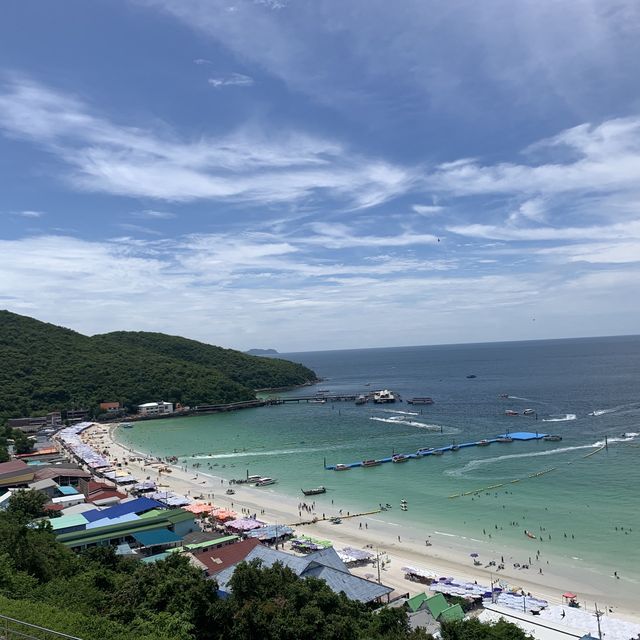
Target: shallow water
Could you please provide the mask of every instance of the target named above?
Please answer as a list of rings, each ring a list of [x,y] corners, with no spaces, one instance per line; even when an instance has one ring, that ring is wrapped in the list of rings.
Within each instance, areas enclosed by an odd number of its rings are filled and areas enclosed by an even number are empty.
[[[277,491],[301,497],[300,489],[324,484],[329,492],[314,498],[317,504],[364,511],[389,502],[394,508],[384,513],[385,521],[410,524],[425,531],[486,541],[534,554],[538,548],[572,566],[589,566],[611,575],[614,569],[640,584],[640,513],[638,496],[640,436],[640,337],[628,337],[491,344],[359,350],[289,354],[285,357],[306,364],[326,379],[316,387],[336,393],[359,393],[387,387],[406,397],[431,395],[436,404],[422,407],[404,403],[356,406],[352,403],[290,404],[217,415],[137,423],[134,429],[118,430],[118,438],[128,446],[160,456],[179,455],[182,464],[200,464],[199,470],[230,478],[256,474],[278,478]],[[324,464],[347,463],[361,460],[494,436],[507,431],[537,431],[562,435],[562,442],[535,441],[492,444],[396,464],[338,472],[324,470]],[[505,417],[505,409],[521,410],[533,407],[538,416]],[[455,499],[449,496],[504,483],[502,487]],[[308,395],[315,388],[304,388],[286,395]],[[408,512],[399,511],[400,499],[408,500]],[[524,536],[525,528],[539,536],[533,541]],[[610,447],[601,450],[606,435]]]

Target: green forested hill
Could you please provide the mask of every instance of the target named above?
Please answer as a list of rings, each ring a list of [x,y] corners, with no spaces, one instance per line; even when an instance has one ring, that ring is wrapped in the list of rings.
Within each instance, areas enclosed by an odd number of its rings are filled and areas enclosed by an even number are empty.
[[[100,401],[119,401],[128,406],[161,399],[188,405],[231,402],[253,399],[255,389],[298,385],[315,379],[315,374],[304,366],[279,359],[256,357],[178,337],[155,333],[133,332],[119,332],[89,337],[70,330],[6,311],[0,311],[0,421],[13,416],[33,415],[52,410],[74,407],[96,407]]]

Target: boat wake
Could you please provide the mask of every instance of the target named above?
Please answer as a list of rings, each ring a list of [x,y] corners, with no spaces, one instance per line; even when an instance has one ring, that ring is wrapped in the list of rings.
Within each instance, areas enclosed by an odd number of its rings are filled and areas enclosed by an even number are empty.
[[[597,449],[605,445],[604,441],[599,441],[592,444],[558,448],[539,452],[516,454],[510,454],[488,458],[472,460],[460,468],[447,470],[443,473],[455,477],[461,477],[470,472],[484,466],[501,462],[505,460],[535,457],[539,457],[565,453],[577,450],[592,449]],[[620,441],[625,441],[627,439],[613,438],[608,440],[609,443]]]
[[[294,454],[325,451],[325,448],[298,448],[294,449],[284,449],[265,451],[243,451],[215,454],[195,454],[187,457],[188,459],[197,460],[211,460],[246,457],[263,456],[286,455]]]
[[[400,416],[393,416],[389,418],[384,418],[373,416],[369,419],[376,421],[399,425],[398,424],[416,427],[417,428],[440,432],[449,434],[454,433],[458,433],[458,429],[436,424],[429,424],[411,420],[407,420]]]
[[[560,417],[561,416],[542,419],[542,422],[556,422],[571,421],[576,420],[576,414],[565,414],[564,416]]]
[[[606,414],[616,411],[616,407],[611,409],[597,409],[593,411],[588,414],[590,416],[595,416],[595,417]]]
[[[391,409],[380,409],[379,411],[387,413],[398,414],[414,416],[421,415],[417,412],[401,411],[395,411]]]

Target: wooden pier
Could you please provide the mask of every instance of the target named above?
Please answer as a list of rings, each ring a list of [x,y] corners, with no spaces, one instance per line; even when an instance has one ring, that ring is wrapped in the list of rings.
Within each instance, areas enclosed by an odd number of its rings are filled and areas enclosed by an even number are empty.
[[[273,398],[265,401],[269,404],[301,403],[301,402],[321,404],[327,402],[353,402],[362,394],[330,394],[317,394],[319,395],[291,397],[277,398]]]

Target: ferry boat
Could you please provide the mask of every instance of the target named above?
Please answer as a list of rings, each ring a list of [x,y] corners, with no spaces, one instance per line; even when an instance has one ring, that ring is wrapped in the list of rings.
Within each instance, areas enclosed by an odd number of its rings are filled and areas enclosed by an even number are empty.
[[[335,466],[335,470],[338,471],[342,471],[349,470],[350,468],[350,467],[344,464],[336,464]]]
[[[403,454],[400,454],[392,456],[392,462],[395,463],[401,463],[409,461],[409,457]]]
[[[543,440],[546,441],[551,441],[553,442],[562,441],[562,436],[553,434],[549,435],[547,435],[543,436]]]
[[[523,415],[533,415],[536,413],[534,409],[528,408],[523,411]]]
[[[256,486],[265,486],[275,484],[275,479],[268,477],[262,477],[256,482]]]
[[[488,440],[484,439],[482,440],[481,440],[477,443],[479,447],[480,446],[487,446],[491,443]]]
[[[372,459],[368,460],[364,460],[361,465],[364,467],[371,467],[380,465],[382,463],[378,460]]]
[[[518,412],[514,410],[509,409],[505,411],[505,415],[508,416],[517,416],[518,414]]]
[[[425,405],[429,405],[434,404],[434,400],[430,397],[413,397],[415,398],[408,399],[407,402],[408,404]]]
[[[326,489],[324,486],[320,486],[315,488],[304,490],[306,489],[301,489],[302,493],[306,496],[315,495],[326,493]]]
[[[256,483],[263,478],[261,477],[263,476],[255,475],[248,475],[246,479],[246,483],[253,484],[251,483]]]
[[[386,390],[382,390],[374,392],[373,399],[374,403],[392,403],[396,402],[396,397],[392,391]]]

